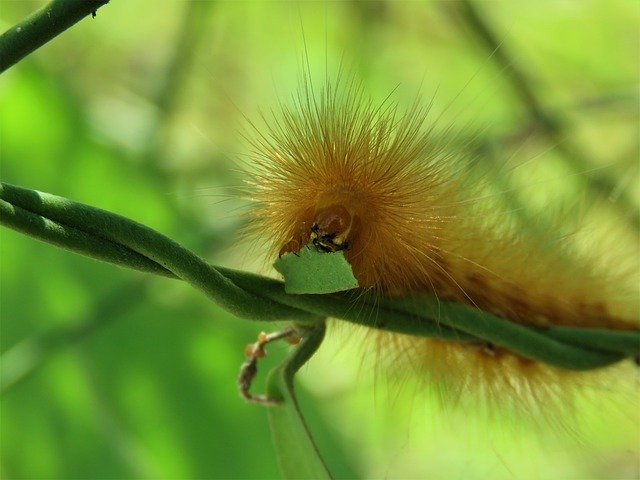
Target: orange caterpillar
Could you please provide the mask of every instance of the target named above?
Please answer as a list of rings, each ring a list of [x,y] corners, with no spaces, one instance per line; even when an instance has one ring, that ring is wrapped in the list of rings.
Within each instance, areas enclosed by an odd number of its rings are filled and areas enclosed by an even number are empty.
[[[281,115],[269,121],[268,132],[258,132],[253,144],[256,167],[250,180],[252,205],[250,233],[268,242],[272,255],[295,252],[312,241],[322,251],[343,250],[360,285],[376,289],[385,296],[407,296],[417,292],[471,305],[515,322],[539,325],[638,329],[638,300],[628,288],[628,276],[598,271],[587,258],[580,262],[563,246],[518,233],[504,223],[506,217],[475,179],[471,179],[427,121],[428,109],[415,105],[403,113],[390,103],[376,104],[366,98],[357,86],[329,85],[316,97],[307,81],[292,108],[284,108]],[[382,346],[410,351],[409,361],[426,366],[432,378],[455,383],[460,390],[472,382],[490,391],[506,387],[538,397],[547,386],[557,384],[565,372],[518,356],[489,344],[473,346],[384,333],[380,339]]]

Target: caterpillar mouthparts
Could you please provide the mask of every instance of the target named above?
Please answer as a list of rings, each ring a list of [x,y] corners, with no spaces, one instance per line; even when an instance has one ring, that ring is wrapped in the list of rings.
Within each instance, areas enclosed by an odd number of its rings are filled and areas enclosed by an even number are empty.
[[[332,205],[322,209],[316,214],[315,219],[311,227],[311,233],[310,237],[314,246],[320,250],[327,253],[339,251],[348,249],[350,245],[346,238],[353,233],[355,236],[356,231],[353,227],[358,217],[353,217],[345,207],[341,205]]]

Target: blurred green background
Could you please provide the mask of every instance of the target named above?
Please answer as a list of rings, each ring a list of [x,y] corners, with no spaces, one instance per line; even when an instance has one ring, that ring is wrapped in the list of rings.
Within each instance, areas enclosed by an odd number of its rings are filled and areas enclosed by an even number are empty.
[[[129,216],[176,239],[217,264],[264,272],[263,256],[237,241],[244,205],[232,192],[243,181],[238,166],[250,152],[240,133],[248,121],[291,99],[307,62],[317,86],[343,66],[379,101],[395,89],[394,99],[403,107],[422,94],[442,129],[452,126],[458,134],[451,147],[474,151],[472,167],[492,176],[522,223],[586,203],[592,207],[582,217],[594,236],[606,231],[616,242],[600,244],[633,265],[638,256],[638,105],[640,4],[634,1],[497,1],[468,4],[453,2],[270,2],[113,0],[93,19],[87,18],[0,76],[1,180],[60,195]],[[2,370],[0,472],[3,478],[278,478],[264,409],[242,402],[234,381],[246,346],[264,326],[234,319],[184,284],[149,277],[76,256],[4,229],[0,230],[0,346]],[[362,362],[356,335],[338,327],[298,379],[304,413],[335,476],[345,478],[638,478],[640,430],[631,407],[638,392],[614,396],[608,380],[589,386],[594,396],[574,413],[580,432],[519,423],[505,416],[488,423],[479,412],[442,408],[418,380],[397,381],[375,372],[375,362]],[[3,31],[44,3],[2,0],[0,26]],[[263,371],[284,355],[285,347],[273,346]],[[507,165],[522,165],[510,176],[497,175]]]

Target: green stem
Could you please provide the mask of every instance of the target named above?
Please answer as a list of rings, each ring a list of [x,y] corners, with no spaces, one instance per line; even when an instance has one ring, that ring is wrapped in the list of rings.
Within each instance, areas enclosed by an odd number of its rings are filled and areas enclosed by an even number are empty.
[[[168,277],[175,278],[174,274],[159,264],[140,254],[120,244],[95,235],[90,234],[80,229],[59,223],[4,200],[0,200],[0,212],[3,224],[21,232],[41,240],[72,251],[86,255],[99,260],[142,271]]]
[[[269,397],[282,400],[282,403],[268,408],[268,414],[272,437],[280,470],[284,479],[329,479],[331,476],[308,429],[298,404],[293,386],[293,378],[297,371],[310,359],[320,346],[325,334],[325,324],[322,322],[309,329],[304,330],[304,337],[300,343],[286,360],[270,372],[267,379],[267,392]]]
[[[635,344],[636,352],[640,351],[640,331],[618,332],[616,336],[608,336],[609,330],[569,328],[564,326],[561,333],[552,338],[553,328],[541,330],[510,322],[480,310],[463,304],[441,301],[433,297],[422,297],[399,299],[384,299],[358,291],[356,296],[350,293],[323,295],[287,295],[281,284],[261,282],[260,292],[275,301],[324,316],[334,317],[373,328],[411,335],[457,341],[481,343],[489,342],[520,354],[525,357],[562,368],[573,370],[586,370],[603,367],[619,361],[631,354],[629,347]],[[256,285],[234,272],[226,272],[239,286],[255,292]],[[567,341],[571,331],[579,333],[584,341],[574,339]],[[626,338],[626,342],[619,343],[620,337]]]
[[[202,291],[223,308],[240,317],[261,321],[288,320],[314,324],[327,317],[339,318],[357,324],[398,333],[456,341],[481,343],[490,342],[526,357],[565,369],[584,370],[603,367],[640,352],[640,331],[617,331],[562,327],[542,329],[516,324],[469,306],[428,297],[388,299],[360,290],[328,295],[291,295],[286,293],[283,282],[247,273],[212,266],[190,251],[154,230],[118,215],[52,195],[2,183],[0,187],[0,223],[27,234],[88,256],[131,268],[183,280]]]
[[[218,271],[196,255],[172,240],[145,226],[121,216],[60,197],[3,183],[0,187],[0,202],[1,223],[33,235],[68,249],[95,258],[166,276],[174,276],[186,281],[206,294],[219,305],[237,316],[254,320],[293,320],[314,322],[322,319],[312,314],[267,300],[241,289]],[[94,243],[86,241],[87,237],[96,238]],[[37,222],[33,214],[44,218]],[[26,214],[32,217],[25,221]],[[86,235],[76,234],[78,230]]]
[[[106,4],[110,0],[54,0],[5,32],[0,37],[0,74],[4,71],[88,15],[95,13],[98,8]]]

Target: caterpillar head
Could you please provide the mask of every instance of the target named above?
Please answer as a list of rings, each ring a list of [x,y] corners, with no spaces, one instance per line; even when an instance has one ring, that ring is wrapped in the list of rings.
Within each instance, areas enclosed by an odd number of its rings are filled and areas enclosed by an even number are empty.
[[[302,221],[298,229],[299,235],[286,242],[279,251],[280,256],[286,253],[296,253],[304,246],[310,243],[321,252],[331,253],[350,249],[359,230],[359,216],[350,212],[343,204],[332,204],[325,207],[317,208],[314,213],[311,221]]]

